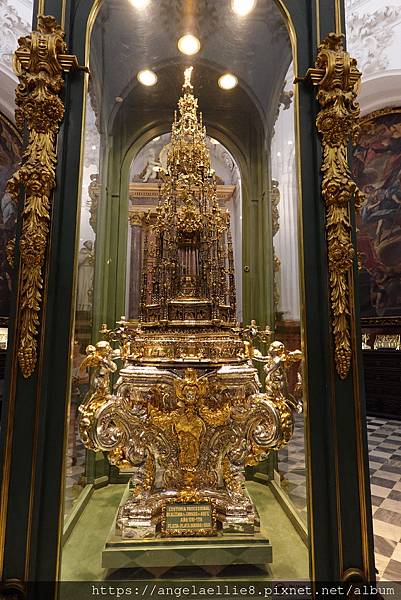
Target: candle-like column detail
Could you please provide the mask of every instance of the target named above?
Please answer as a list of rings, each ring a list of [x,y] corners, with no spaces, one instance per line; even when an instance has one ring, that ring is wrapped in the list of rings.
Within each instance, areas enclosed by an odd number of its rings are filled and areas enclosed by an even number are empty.
[[[129,319],[138,319],[140,310],[142,281],[141,282],[142,272],[141,266],[143,241],[144,213],[139,211],[132,211],[129,216],[130,230],[130,254],[129,258],[130,262],[129,271],[130,275],[129,280],[129,292],[128,313]]]

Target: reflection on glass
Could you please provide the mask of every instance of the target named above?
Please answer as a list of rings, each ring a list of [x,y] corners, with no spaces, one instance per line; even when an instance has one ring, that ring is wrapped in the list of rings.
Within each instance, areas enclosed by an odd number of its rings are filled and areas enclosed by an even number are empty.
[[[287,398],[292,411],[302,406],[303,390],[297,348],[301,348],[297,235],[298,202],[290,43],[286,25],[274,1],[243,2],[219,1],[130,3],[114,0],[100,6],[91,34],[89,98],[87,103],[79,241],[77,249],[77,278],[75,332],[73,349],[65,512],[70,535],[64,547],[62,573],[64,579],[104,579],[101,560],[108,567],[107,549],[120,540],[132,565],[132,525],[145,505],[132,501],[131,512],[121,509],[136,491],[145,497],[153,484],[162,494],[174,475],[165,464],[166,456],[150,451],[149,430],[144,426],[150,407],[155,423],[160,412],[172,420],[170,469],[179,462],[189,491],[200,472],[196,467],[213,440],[201,447],[202,436],[211,429],[194,409],[192,391],[200,389],[209,370],[199,364],[208,357],[196,354],[183,377],[187,348],[163,366],[168,374],[187,386],[183,392],[176,382],[177,407],[169,393],[167,380],[160,380],[158,401],[153,398],[150,370],[141,388],[130,384],[148,347],[150,360],[165,359],[165,339],[151,348],[143,331],[163,329],[158,321],[159,299],[180,288],[172,301],[177,329],[182,321],[200,321],[207,302],[200,292],[218,271],[221,279],[214,281],[215,289],[231,277],[230,246],[232,242],[236,296],[235,322],[225,324],[227,337],[243,336],[240,351],[231,358],[253,373],[251,358],[256,362],[260,381],[279,398]],[[159,203],[163,198],[163,170],[170,168],[171,128],[184,74],[190,64],[194,67],[192,81],[207,130],[206,147],[215,173],[217,210],[228,211],[232,231],[225,248],[216,237],[202,243],[200,234],[185,232],[168,247],[170,231],[161,228]],[[294,507],[306,515],[305,453],[303,441],[303,414],[297,414],[294,435],[284,450],[272,450],[262,463],[249,461],[246,481],[235,491],[240,468],[232,475],[233,497],[249,494],[259,513],[262,536],[274,547],[269,573],[246,564],[250,576],[296,579],[308,579],[307,534],[303,519]],[[157,539],[164,521],[156,511],[142,515],[147,532]],[[255,443],[246,437],[243,447],[266,443],[266,418],[255,424]],[[212,491],[230,484],[228,467],[218,463]],[[205,393],[204,411],[209,410],[223,420],[223,407]],[[80,426],[88,451],[77,441],[77,406],[89,420]],[[80,550],[80,539],[91,530],[91,564]],[[251,395],[242,394],[244,415],[259,392],[254,374]],[[192,319],[180,313],[182,303],[193,304],[194,297],[201,307]],[[87,414],[97,396],[106,425]],[[177,47],[177,41],[188,31],[194,36],[192,47]],[[215,243],[217,264],[204,264],[203,259]],[[220,313],[230,309],[227,297],[221,293]],[[215,531],[220,534],[228,522],[226,502],[224,517]],[[244,536],[256,533],[240,530],[234,519],[231,526]],[[208,327],[218,329],[216,320],[205,318]],[[119,527],[129,533],[116,541]],[[169,486],[173,496],[183,482]],[[216,572],[231,566],[219,564],[215,558]],[[83,513],[76,521],[73,505]],[[239,501],[231,510],[238,519]],[[102,332],[109,335],[110,345],[102,340]],[[125,436],[126,444],[118,446],[119,436]],[[209,350],[219,355],[218,342]],[[227,402],[238,393],[230,389]],[[222,433],[215,424],[216,441]],[[195,560],[193,567],[206,576]],[[202,185],[191,191],[194,199]],[[259,521],[252,512],[252,527]],[[292,436],[288,425],[285,442]],[[170,527],[178,516],[171,513]],[[160,424],[160,440],[166,434]],[[144,81],[136,76],[147,71]],[[85,367],[78,366],[86,355]],[[176,187],[170,197],[178,197]],[[118,332],[110,333],[118,322]]]
[[[86,464],[86,451],[80,439],[78,428],[78,408],[87,393],[89,385],[89,374],[86,369],[82,370],[80,366],[85,356],[86,347],[93,340],[93,295],[95,260],[95,249],[97,218],[99,155],[100,140],[95,121],[95,115],[89,100],[87,107],[84,147],[82,187],[80,222],[80,235],[77,256],[77,279],[75,325],[72,352],[71,379],[71,393],[69,405],[69,425],[67,445],[65,492],[64,507],[64,520],[67,524],[82,491],[87,483]]]
[[[292,84],[294,77],[292,63],[286,75],[282,92],[279,101],[279,108],[271,146],[272,190],[273,241],[274,253],[274,297],[277,335],[291,351],[301,347],[301,327],[298,254],[298,198],[296,164],[296,151],[294,121],[294,102]],[[304,419],[303,415],[297,415],[293,438],[287,446],[279,451],[275,477],[281,488],[289,497],[305,527],[307,522],[306,469],[305,458]],[[289,370],[288,376],[291,386],[298,388],[297,371],[292,366]]]

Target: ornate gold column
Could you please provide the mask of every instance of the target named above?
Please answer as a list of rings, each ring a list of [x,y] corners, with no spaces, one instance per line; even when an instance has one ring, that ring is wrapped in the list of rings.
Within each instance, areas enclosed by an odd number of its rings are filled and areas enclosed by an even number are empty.
[[[20,81],[16,91],[16,123],[21,132],[26,123],[29,135],[28,144],[20,167],[9,182],[10,193],[18,201],[20,185],[24,188],[25,196],[24,200],[22,233],[19,243],[21,261],[18,315],[18,360],[23,376],[27,378],[32,375],[37,362],[38,344],[37,339],[40,329],[40,319],[39,314],[42,306],[44,281],[43,272],[50,231],[52,193],[56,183],[55,177],[57,132],[64,115],[64,105],[59,95],[63,86],[62,74],[78,66],[76,56],[68,55],[63,30],[52,16],[40,15],[38,19],[38,30],[25,37],[19,38],[19,46],[15,53],[14,67]]]

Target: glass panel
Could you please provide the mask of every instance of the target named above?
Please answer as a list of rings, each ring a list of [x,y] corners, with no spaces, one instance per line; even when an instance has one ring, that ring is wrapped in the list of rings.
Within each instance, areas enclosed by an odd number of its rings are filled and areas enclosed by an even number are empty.
[[[77,464],[67,467],[67,489],[76,471],[74,512],[66,502],[68,540],[63,547],[62,578],[66,580],[160,576],[187,577],[178,557],[184,551],[193,576],[204,578],[213,573],[232,578],[308,579],[305,453],[303,439],[298,234],[298,206],[291,43],[285,22],[274,0],[241,1],[113,0],[100,6],[90,37],[90,79],[86,120],[79,244],[77,251],[77,292],[69,440],[76,440],[77,420],[87,459],[78,466],[78,453],[84,458],[82,443],[70,441],[69,456],[77,455]],[[195,546],[202,551],[183,550],[183,543]]]
[[[74,513],[74,508],[80,501],[80,494],[90,479],[87,472],[93,461],[93,457],[88,457],[78,431],[78,407],[83,400],[89,389],[89,373],[87,368],[79,368],[85,356],[86,349],[93,339],[93,318],[94,290],[93,286],[95,259],[94,253],[96,237],[99,158],[100,136],[95,124],[95,116],[90,101],[87,106],[83,161],[82,189],[78,253],[77,264],[77,277],[75,327],[72,351],[71,390],[69,406],[69,421],[64,504],[64,521],[68,529],[69,519]]]
[[[271,148],[272,182],[272,206],[274,265],[274,298],[276,314],[275,328],[277,337],[284,342],[287,348],[292,351],[301,347],[301,330],[298,251],[298,198],[296,164],[296,150],[294,122],[294,103],[292,85],[294,78],[292,62],[285,77]],[[276,479],[289,498],[305,528],[307,523],[306,474],[303,414],[296,414],[294,433],[291,442],[279,451],[277,466],[275,470]],[[299,389],[299,375],[297,367],[292,366],[288,372],[288,379],[292,388],[296,394],[303,391]]]

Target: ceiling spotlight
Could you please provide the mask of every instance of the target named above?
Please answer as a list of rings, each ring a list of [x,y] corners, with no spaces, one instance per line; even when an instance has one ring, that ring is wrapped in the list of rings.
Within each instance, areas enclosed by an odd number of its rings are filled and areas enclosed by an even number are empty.
[[[227,73],[223,75],[218,79],[218,83],[219,87],[225,90],[230,90],[237,86],[238,82],[238,80],[236,76],[230,73]]]
[[[137,9],[143,9],[147,7],[149,5],[150,1],[151,0],[130,0],[131,4]]]
[[[146,86],[152,86],[156,84],[157,80],[157,76],[153,71],[146,69],[138,72],[137,77],[138,81],[142,84]]]
[[[232,8],[233,11],[239,16],[245,16],[251,12],[254,8],[256,4],[256,0],[232,0],[231,4]]]
[[[200,42],[198,38],[191,34],[186,34],[179,39],[177,44],[179,49],[183,54],[190,55],[194,55],[199,51],[201,46]]]

